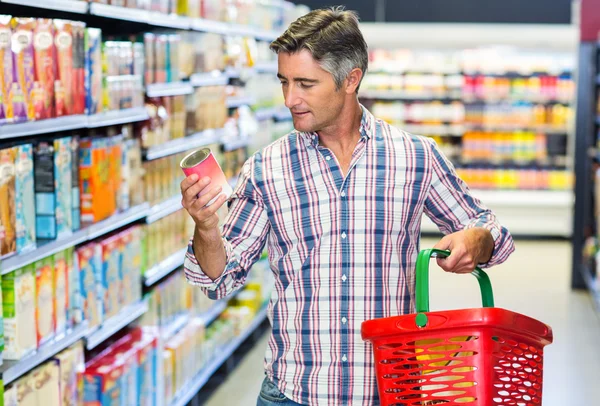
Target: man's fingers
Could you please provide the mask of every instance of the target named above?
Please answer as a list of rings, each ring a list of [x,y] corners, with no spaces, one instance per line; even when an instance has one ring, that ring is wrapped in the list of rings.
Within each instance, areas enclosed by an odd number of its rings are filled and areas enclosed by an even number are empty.
[[[198,175],[194,174],[192,174],[184,179],[180,184],[180,188],[182,193],[183,193],[190,187],[198,181]]]

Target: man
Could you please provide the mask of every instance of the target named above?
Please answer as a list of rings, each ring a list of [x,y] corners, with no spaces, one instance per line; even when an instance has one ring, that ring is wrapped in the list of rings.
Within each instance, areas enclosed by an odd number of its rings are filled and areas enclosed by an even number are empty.
[[[227,200],[221,195],[209,208],[205,205],[222,192],[211,188],[209,179],[192,176],[182,182],[183,205],[197,223],[186,259],[185,268],[188,281],[201,287],[212,299],[222,298],[241,288],[251,267],[267,244],[270,265],[277,281],[268,310],[273,329],[265,359],[266,377],[257,405],[379,405],[372,349],[361,340],[360,331],[362,321],[414,312],[415,264],[418,254],[422,213],[427,214],[446,235],[435,247],[452,251],[450,257],[437,261],[446,272],[470,273],[478,263],[488,267],[503,262],[514,249],[511,235],[470,192],[432,140],[402,132],[377,119],[359,104],[357,93],[368,64],[368,52],[355,13],[338,8],[314,11],[293,22],[285,33],[270,45],[278,55],[278,72],[287,106],[291,111],[296,130],[247,160],[233,195],[223,230],[219,232],[216,211]],[[210,191],[201,197],[196,196],[207,187]]]

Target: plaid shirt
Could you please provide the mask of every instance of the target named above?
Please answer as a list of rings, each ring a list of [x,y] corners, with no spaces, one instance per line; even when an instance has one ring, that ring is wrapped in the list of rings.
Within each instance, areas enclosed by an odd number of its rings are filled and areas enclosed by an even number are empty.
[[[188,282],[200,286],[212,300],[222,298],[242,287],[253,264],[267,245],[270,266],[276,280],[268,311],[272,331],[265,357],[266,374],[288,398],[305,405],[379,405],[372,349],[361,338],[361,323],[367,320],[415,312],[415,264],[418,252],[422,214],[428,215],[445,234],[473,227],[483,227],[491,231],[495,244],[494,254],[486,267],[503,262],[515,249],[509,232],[498,223],[494,214],[471,195],[467,186],[458,178],[453,167],[431,139],[412,135],[397,129],[374,117],[363,107],[360,140],[354,151],[350,167],[345,179],[333,152],[319,145],[317,133],[293,132],[253,156],[245,165],[234,193],[223,229],[227,265],[223,275],[213,282],[199,269],[191,241],[184,265]]]

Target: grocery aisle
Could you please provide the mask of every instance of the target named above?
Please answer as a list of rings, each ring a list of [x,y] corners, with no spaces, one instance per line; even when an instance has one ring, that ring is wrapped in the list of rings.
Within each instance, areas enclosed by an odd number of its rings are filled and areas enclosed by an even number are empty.
[[[593,400],[600,398],[600,354],[597,350],[597,338],[600,334],[600,322],[587,293],[573,292],[569,289],[571,244],[565,241],[516,241],[517,250],[506,263],[491,270],[490,274],[495,292],[497,306],[524,313],[545,322],[554,328],[555,342],[547,348],[545,356],[545,369],[544,406],[591,405]],[[255,404],[262,379],[263,356],[268,336],[264,337],[217,390],[206,406],[247,406]],[[471,307],[479,301],[475,279],[436,272],[432,271],[431,284],[432,294],[431,309]],[[431,238],[422,240],[422,248],[431,246],[437,241]]]

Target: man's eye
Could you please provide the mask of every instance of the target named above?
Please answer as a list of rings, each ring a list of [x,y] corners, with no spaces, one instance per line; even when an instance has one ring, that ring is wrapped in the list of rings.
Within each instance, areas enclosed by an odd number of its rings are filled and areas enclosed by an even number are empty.
[[[287,85],[287,82],[282,81],[280,82],[282,86]]]
[[[310,85],[302,83],[300,84],[301,88],[305,89],[309,89],[313,87],[315,85]]]

